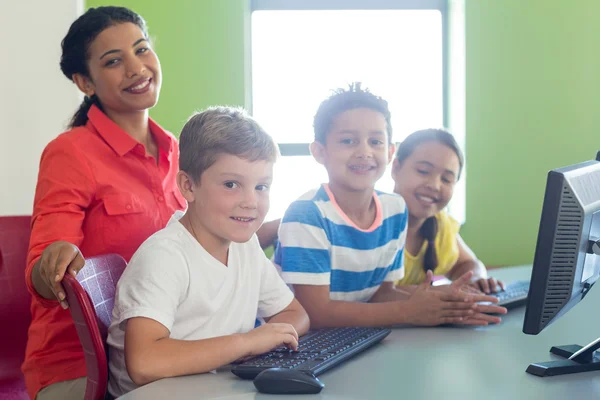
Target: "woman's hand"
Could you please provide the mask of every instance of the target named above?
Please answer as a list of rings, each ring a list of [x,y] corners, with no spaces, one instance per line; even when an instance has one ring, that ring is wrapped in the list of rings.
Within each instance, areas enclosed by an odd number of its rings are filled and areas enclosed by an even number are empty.
[[[47,246],[42,253],[40,258],[34,267],[33,271],[32,280],[36,290],[43,298],[52,299],[56,298],[64,309],[68,308],[64,289],[61,283],[65,273],[69,273],[75,277],[78,272],[85,265],[85,261],[77,246],[71,243],[64,241],[57,241]]]

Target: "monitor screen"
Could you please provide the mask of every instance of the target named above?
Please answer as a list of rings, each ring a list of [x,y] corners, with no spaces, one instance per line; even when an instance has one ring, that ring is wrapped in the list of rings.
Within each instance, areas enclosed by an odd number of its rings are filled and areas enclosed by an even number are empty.
[[[537,334],[584,298],[598,278],[600,270],[600,161],[588,161],[582,163],[550,171],[548,175],[533,265],[523,330],[527,334]]]

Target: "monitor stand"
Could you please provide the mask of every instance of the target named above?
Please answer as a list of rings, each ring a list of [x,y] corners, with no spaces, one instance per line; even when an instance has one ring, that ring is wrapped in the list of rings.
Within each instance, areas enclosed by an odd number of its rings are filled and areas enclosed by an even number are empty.
[[[584,347],[577,345],[553,346],[550,350],[551,353],[565,358],[565,360],[550,361],[530,364],[526,372],[534,375],[543,377],[591,371],[600,370],[600,358],[596,357],[594,353],[600,346],[600,337]]]

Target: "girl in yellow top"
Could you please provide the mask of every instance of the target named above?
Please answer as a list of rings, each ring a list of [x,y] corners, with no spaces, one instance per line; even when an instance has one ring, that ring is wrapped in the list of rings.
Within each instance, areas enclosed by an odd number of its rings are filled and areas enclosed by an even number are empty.
[[[487,294],[504,288],[503,283],[487,277],[486,268],[459,236],[459,224],[443,210],[451,199],[455,184],[458,180],[462,171],[464,159],[461,151],[453,136],[444,130],[434,129],[427,129],[412,133],[399,145],[393,165],[392,174],[395,184],[394,192],[403,196],[409,209],[409,221],[404,254],[405,272],[404,278],[397,282],[398,286],[417,285],[424,281],[428,270],[432,270],[433,274],[439,276],[443,275],[453,281],[469,271],[473,271],[473,286]]]

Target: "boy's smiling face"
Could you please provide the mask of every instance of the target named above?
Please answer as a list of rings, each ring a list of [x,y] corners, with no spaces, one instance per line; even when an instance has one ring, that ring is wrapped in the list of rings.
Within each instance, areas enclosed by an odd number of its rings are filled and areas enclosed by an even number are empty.
[[[341,113],[335,117],[324,145],[315,141],[311,146],[311,150],[315,159],[326,167],[329,177],[330,184],[342,186],[347,190],[356,191],[373,190],[375,183],[383,174],[394,153],[394,146],[389,144],[386,121],[384,115],[379,112],[366,108],[356,108]]]
[[[252,162],[231,154],[220,154],[212,165],[202,173],[199,183],[195,184],[188,180],[188,185],[184,184],[182,192],[190,204],[187,213],[193,228],[193,233],[197,240],[210,252],[209,248],[233,242],[242,243],[248,241],[261,225],[269,208],[269,192],[272,181],[273,171],[273,161],[260,160]],[[186,190],[186,186],[191,186],[191,190]]]

